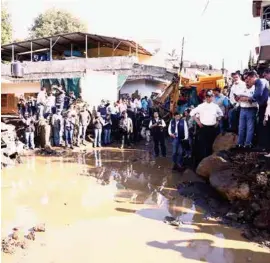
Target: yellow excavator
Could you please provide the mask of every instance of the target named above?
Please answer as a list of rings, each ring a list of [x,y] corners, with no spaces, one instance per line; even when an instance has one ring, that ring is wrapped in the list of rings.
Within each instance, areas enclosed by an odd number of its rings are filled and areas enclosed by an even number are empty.
[[[170,119],[172,113],[176,111],[179,98],[180,94],[180,91],[186,90],[187,91],[195,88],[198,94],[204,89],[213,89],[217,87],[224,88],[225,84],[225,78],[221,75],[207,76],[199,77],[197,81],[193,81],[178,74],[175,74],[170,84],[166,88],[163,93],[154,100],[155,106],[159,108],[160,113],[163,118],[169,117]],[[166,102],[168,102],[167,104],[166,106]]]

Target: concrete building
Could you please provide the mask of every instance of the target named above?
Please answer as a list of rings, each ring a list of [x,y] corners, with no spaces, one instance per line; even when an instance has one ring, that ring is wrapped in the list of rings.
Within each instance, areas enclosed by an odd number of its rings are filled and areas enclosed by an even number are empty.
[[[77,93],[82,92],[90,101],[94,97],[99,98],[103,96],[105,100],[109,93],[107,89],[111,85],[107,82],[96,80],[102,77],[99,73],[103,74],[104,78],[112,80],[112,90],[115,90],[117,99],[117,93],[133,92],[136,89],[143,96],[148,96],[152,93],[162,89],[165,84],[172,79],[173,73],[161,67],[156,67],[144,64],[151,57],[151,53],[133,41],[115,38],[77,32],[75,33],[65,34],[4,45],[1,47],[1,51],[2,60],[11,62],[11,64],[2,64],[1,74],[5,81],[1,83],[2,91],[1,89],[2,113],[16,113],[17,101],[20,95],[29,96],[35,96],[44,83],[67,85],[66,89],[70,91],[69,83],[76,79],[77,85],[75,88]],[[92,95],[98,91],[98,96]],[[124,84],[124,91],[120,91]],[[136,81],[139,85],[133,85]],[[15,62],[16,60],[22,63]]]
[[[259,36],[260,40],[260,47],[257,48],[258,60],[258,69],[261,70],[265,68],[270,66],[270,1],[255,1],[253,0],[252,7],[252,12],[254,17],[260,17],[261,21],[261,31]]]

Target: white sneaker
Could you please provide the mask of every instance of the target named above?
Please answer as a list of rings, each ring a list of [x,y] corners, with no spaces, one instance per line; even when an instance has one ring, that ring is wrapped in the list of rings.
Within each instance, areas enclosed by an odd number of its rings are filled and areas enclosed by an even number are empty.
[[[266,155],[263,156],[270,158],[268,157],[270,157],[270,153]]]

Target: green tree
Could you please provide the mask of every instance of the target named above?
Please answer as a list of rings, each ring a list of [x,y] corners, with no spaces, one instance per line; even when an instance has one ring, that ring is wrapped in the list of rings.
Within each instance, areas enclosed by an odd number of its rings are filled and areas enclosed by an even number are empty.
[[[11,17],[5,4],[1,3],[1,45],[10,43],[12,40],[12,32]]]
[[[29,30],[30,38],[37,38],[54,35],[65,33],[78,32],[87,32],[87,26],[78,19],[74,17],[68,12],[60,10],[54,8],[52,9],[48,9],[45,13],[41,14],[37,17],[35,19],[33,24]]]

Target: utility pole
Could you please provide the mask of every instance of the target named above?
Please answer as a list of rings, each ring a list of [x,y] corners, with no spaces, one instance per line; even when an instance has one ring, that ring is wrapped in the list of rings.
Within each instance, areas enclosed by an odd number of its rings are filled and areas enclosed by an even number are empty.
[[[185,39],[183,36],[182,40],[182,44],[181,53],[180,63],[179,74],[180,74],[179,85],[181,85],[182,74],[183,64],[184,47],[184,43]]]
[[[224,69],[225,71],[224,64],[224,57],[222,60],[222,70],[221,68],[222,72],[223,77],[224,75]]]

